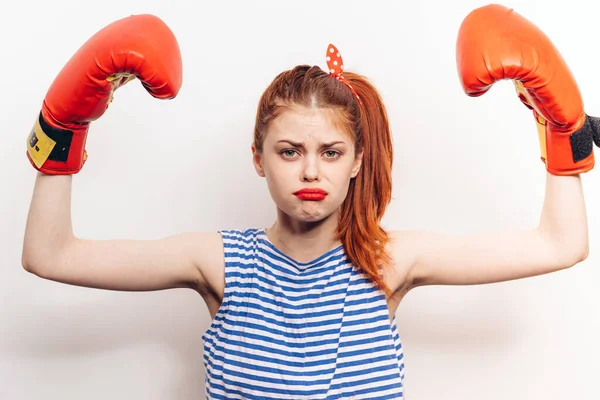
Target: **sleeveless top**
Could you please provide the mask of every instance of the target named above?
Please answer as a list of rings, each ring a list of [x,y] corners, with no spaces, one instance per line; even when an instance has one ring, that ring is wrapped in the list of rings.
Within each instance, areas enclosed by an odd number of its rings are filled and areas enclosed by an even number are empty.
[[[225,262],[225,285],[223,301],[209,328],[202,336],[204,343],[204,364],[206,371],[205,391],[207,399],[303,399],[402,399],[404,372],[403,352],[394,316],[391,324],[385,294],[348,260],[342,244],[308,263],[300,263],[287,256],[270,242],[264,228],[220,231],[223,239]]]

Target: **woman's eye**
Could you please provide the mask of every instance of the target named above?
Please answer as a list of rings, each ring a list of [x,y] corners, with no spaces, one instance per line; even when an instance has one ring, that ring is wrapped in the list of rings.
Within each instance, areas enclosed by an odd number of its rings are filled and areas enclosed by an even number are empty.
[[[287,149],[281,152],[282,155],[287,158],[293,158],[296,153],[296,151],[295,150]]]
[[[329,158],[334,158],[340,155],[339,154],[337,151],[331,150],[329,150],[325,152],[326,157]]]

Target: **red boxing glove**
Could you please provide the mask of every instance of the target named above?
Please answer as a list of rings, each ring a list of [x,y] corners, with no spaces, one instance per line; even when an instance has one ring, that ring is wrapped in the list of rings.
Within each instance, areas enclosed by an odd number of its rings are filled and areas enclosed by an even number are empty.
[[[62,69],[48,90],[38,118],[27,140],[27,157],[36,169],[47,174],[74,174],[80,171],[87,158],[85,146],[89,124],[103,115],[112,99],[115,90],[136,77],[154,98],[171,99],[177,95],[182,84],[182,62],[178,44],[174,35],[161,19],[152,15],[134,15],[114,22],[98,32],[83,45]]]
[[[464,90],[467,95],[475,97],[486,93],[497,80],[512,79],[521,101],[533,111],[538,127],[542,160],[546,163],[547,172],[557,175],[572,175],[587,172],[594,167],[593,143],[600,146],[599,119],[586,114],[577,84],[561,55],[548,38],[539,28],[513,10],[500,5],[489,5],[474,10],[463,21],[459,30],[456,52],[458,73]]]

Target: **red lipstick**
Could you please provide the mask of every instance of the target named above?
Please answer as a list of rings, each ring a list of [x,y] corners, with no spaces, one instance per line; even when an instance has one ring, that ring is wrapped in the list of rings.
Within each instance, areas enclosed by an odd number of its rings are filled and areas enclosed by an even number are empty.
[[[325,190],[317,188],[304,188],[293,193],[300,199],[303,200],[310,200],[317,201],[325,199],[327,193]]]

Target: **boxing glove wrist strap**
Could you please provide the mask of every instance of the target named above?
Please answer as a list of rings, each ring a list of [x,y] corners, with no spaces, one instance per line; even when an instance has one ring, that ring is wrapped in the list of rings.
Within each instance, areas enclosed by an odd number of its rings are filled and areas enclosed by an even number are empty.
[[[66,162],[68,158],[73,136],[73,131],[66,130],[53,127],[45,121],[40,111],[39,117],[30,133],[28,137],[27,150],[31,159],[38,169],[48,160],[59,162]]]
[[[593,143],[600,147],[600,118],[590,116],[586,114],[585,120],[583,126],[577,131],[570,135],[570,140],[573,158],[574,163],[585,159],[592,154],[593,148]]]

